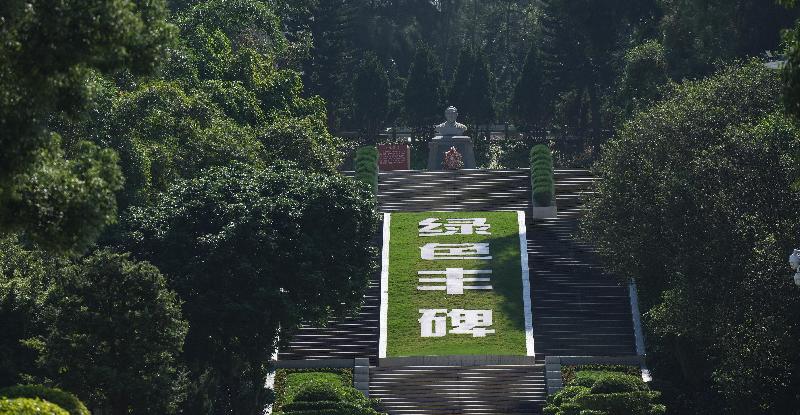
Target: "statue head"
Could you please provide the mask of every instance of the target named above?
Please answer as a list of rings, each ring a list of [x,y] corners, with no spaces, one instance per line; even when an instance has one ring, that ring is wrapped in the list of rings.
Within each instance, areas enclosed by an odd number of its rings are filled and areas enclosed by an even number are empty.
[[[458,111],[457,110],[454,106],[451,106],[446,109],[445,113],[445,117],[448,122],[450,122],[455,123],[458,115]]]

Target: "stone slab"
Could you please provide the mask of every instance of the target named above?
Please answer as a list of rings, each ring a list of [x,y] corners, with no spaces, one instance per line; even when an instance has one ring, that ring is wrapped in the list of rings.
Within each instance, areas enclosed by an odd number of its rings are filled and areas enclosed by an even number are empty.
[[[545,364],[560,364],[561,361],[559,356],[546,356],[545,359]]]
[[[546,363],[545,366],[546,371],[550,372],[551,371],[560,371],[561,369],[561,364],[559,363]]]
[[[549,219],[558,217],[557,207],[555,197],[552,202],[551,206],[546,206],[544,207],[538,206],[532,196],[532,218],[537,219]]]

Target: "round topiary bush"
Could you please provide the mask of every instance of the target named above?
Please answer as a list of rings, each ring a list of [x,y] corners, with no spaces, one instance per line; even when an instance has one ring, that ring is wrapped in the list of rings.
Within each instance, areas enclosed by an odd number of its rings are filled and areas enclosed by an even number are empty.
[[[603,411],[613,414],[638,415],[650,415],[654,400],[661,396],[657,392],[645,391],[602,394],[589,394],[576,398],[574,402],[584,409]]]
[[[571,385],[582,386],[587,388],[591,388],[597,381],[608,376],[614,375],[610,372],[600,371],[590,371],[580,371],[575,373],[573,381],[572,380]]]
[[[51,388],[41,385],[19,385],[0,389],[0,397],[11,399],[16,398],[38,398],[52,403],[64,409],[71,415],[90,415],[89,411],[83,403],[73,394],[57,388]]]
[[[555,393],[551,398],[550,403],[556,405],[561,405],[562,403],[571,401],[580,396],[585,395],[589,393],[589,388],[581,386],[568,386],[563,389]]]
[[[639,391],[648,389],[647,385],[641,379],[634,376],[623,374],[612,374],[599,379],[591,386],[591,393],[596,394]]]
[[[659,392],[651,391],[648,386],[639,377],[619,372],[588,370],[575,372],[574,377],[564,389],[548,397],[547,405],[542,412],[546,415],[663,415],[666,409],[663,405],[654,402],[661,396]]]
[[[332,384],[328,383],[319,382],[317,383],[311,383],[296,394],[293,402],[334,401],[343,401],[343,395],[341,389]]]
[[[293,401],[283,406],[281,411],[275,415],[306,415],[310,414],[321,415],[380,415],[376,408],[380,409],[380,403],[367,398],[359,391],[351,387],[345,387],[325,382],[314,382],[307,385],[295,395]]]
[[[40,399],[20,398],[10,399],[4,398],[0,398],[0,415],[70,415],[68,412],[57,405]]]

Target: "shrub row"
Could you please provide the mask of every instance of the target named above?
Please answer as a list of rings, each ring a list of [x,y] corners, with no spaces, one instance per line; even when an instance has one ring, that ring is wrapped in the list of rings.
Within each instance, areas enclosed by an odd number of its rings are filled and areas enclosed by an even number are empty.
[[[306,386],[309,382],[322,382],[329,378],[333,375],[339,378],[341,385],[349,385],[353,382],[351,369],[337,368],[308,368],[306,369],[277,369],[275,372],[274,390],[275,398],[273,405],[273,412],[280,412],[283,406],[293,401],[296,394]]]
[[[18,398],[38,398],[54,404],[67,411],[71,415],[90,415],[89,411],[83,403],[74,395],[68,392],[55,388],[49,388],[42,385],[19,385],[0,389],[0,397],[11,399]]]
[[[562,377],[564,384],[572,385],[577,372],[584,372],[583,376],[588,376],[588,372],[617,372],[627,374],[634,376],[640,376],[640,370],[639,366],[621,365],[586,364],[588,365],[568,365],[562,366]]]
[[[368,184],[374,193],[377,193],[378,179],[378,152],[376,147],[369,146],[360,148],[356,151],[355,162],[355,176],[358,181]]]
[[[560,391],[548,397],[547,406],[542,410],[545,415],[663,415],[667,409],[662,405],[653,403],[660,397],[660,393],[650,390],[640,377],[618,372],[598,371],[580,371],[575,373],[574,380],[566,387]]]
[[[540,144],[533,147],[530,152],[530,158],[531,180],[534,200],[537,206],[544,207],[552,205],[555,190],[554,185],[554,175],[552,154],[549,148],[545,145]]]
[[[322,415],[326,414],[345,415],[381,415],[378,411],[382,409],[378,401],[366,397],[359,391],[352,387],[340,385],[328,382],[310,382],[294,398],[292,402],[286,404],[276,415],[296,415],[315,414]]]

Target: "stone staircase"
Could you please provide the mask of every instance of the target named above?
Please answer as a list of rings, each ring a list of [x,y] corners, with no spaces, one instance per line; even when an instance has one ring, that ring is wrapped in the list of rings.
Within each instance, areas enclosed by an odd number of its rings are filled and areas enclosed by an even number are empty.
[[[545,356],[635,356],[635,343],[627,288],[614,277],[603,272],[592,248],[575,239],[584,194],[591,192],[595,180],[587,170],[556,170],[556,197],[559,218],[544,220],[527,220],[534,336],[537,363],[543,363]],[[537,414],[546,396],[544,365],[522,366],[432,366],[377,367],[379,321],[379,275],[374,275],[362,308],[356,316],[330,322],[326,328],[302,327],[279,355],[279,360],[355,358],[369,358],[371,363],[369,388],[370,396],[382,399],[390,414]],[[530,210],[530,182],[528,169],[502,171],[470,170],[439,172],[404,171],[380,173],[378,199],[380,212],[415,211],[495,211]]]
[[[370,372],[370,396],[380,398],[391,415],[406,414],[412,415],[443,414],[494,415],[501,414],[528,414],[537,413],[546,396],[544,365],[533,366],[476,366],[472,367],[442,366],[373,367]]]
[[[362,307],[355,315],[340,319],[329,321],[325,327],[303,326],[294,334],[288,344],[281,348],[278,356],[279,360],[326,359],[342,359],[369,358],[372,365],[377,364],[378,340],[379,336],[380,278],[379,274],[371,277]]]

